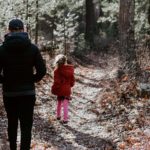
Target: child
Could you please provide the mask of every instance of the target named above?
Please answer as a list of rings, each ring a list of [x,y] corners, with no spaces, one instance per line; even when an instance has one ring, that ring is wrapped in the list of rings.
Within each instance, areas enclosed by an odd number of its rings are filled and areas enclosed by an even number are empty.
[[[67,62],[67,57],[61,54],[57,56],[56,59],[55,63],[57,64],[57,67],[54,72],[54,82],[52,86],[51,90],[54,95],[57,95],[57,108],[56,112],[57,120],[60,120],[61,118],[61,108],[63,107],[64,116],[63,117],[62,123],[67,124],[68,120],[68,104],[70,99],[71,91],[71,87],[75,86],[74,85],[75,80],[74,77],[74,67],[72,65],[68,65]]]

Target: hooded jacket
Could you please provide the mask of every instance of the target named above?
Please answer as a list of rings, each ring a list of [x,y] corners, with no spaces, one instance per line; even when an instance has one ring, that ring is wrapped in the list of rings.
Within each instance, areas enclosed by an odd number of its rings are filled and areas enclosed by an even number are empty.
[[[54,71],[54,82],[52,86],[52,92],[54,95],[61,96],[70,96],[71,94],[71,87],[73,87],[75,82],[74,75],[74,67],[71,65],[63,65],[59,67]]]
[[[3,95],[6,96],[17,96],[30,95],[34,95],[35,93],[35,87],[34,83],[40,81],[45,74],[46,72],[46,68],[41,55],[38,49],[35,45],[31,43],[28,37],[28,34],[24,32],[13,32],[15,33],[10,33],[5,36],[5,39],[2,46],[0,46],[0,81],[3,85]],[[35,72],[34,70],[35,67]]]

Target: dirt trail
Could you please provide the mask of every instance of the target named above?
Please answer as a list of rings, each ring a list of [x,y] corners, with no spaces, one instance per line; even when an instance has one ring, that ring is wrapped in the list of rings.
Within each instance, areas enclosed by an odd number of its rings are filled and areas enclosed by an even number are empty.
[[[56,97],[52,96],[53,95],[48,96],[49,94],[48,93],[50,89],[50,85],[44,85],[45,90],[44,91],[47,95],[43,96],[42,91],[41,94],[42,96],[39,95],[38,106],[36,106],[34,126],[33,129],[33,142],[32,149],[42,150],[39,145],[43,146],[44,145],[46,149],[71,150],[86,150],[91,149],[96,150],[107,150],[112,149],[112,145],[110,141],[110,134],[108,134],[104,126],[102,126],[96,122],[97,116],[96,114],[91,112],[92,106],[95,102],[97,97],[101,92],[102,90],[99,86],[100,79],[105,78],[103,77],[110,76],[104,71],[99,68],[87,67],[81,66],[75,69],[76,83],[73,89],[72,99],[70,103],[69,112],[69,116],[70,116],[68,125],[63,125],[55,119]]]
[[[75,69],[76,83],[73,89],[72,99],[70,103],[69,112],[70,119],[68,125],[64,126],[59,122],[55,119],[56,97],[50,94],[50,88],[51,84],[48,82],[43,82],[42,86],[37,84],[38,89],[37,92],[38,93],[36,106],[35,111],[33,129],[32,150],[74,150],[85,150],[90,149],[97,150],[95,149],[102,150],[108,148],[112,145],[109,141],[109,135],[103,126],[95,122],[96,114],[91,112],[90,110],[92,106],[95,102],[95,99],[102,89],[99,86],[99,80],[105,77],[106,73],[99,68],[87,67],[80,66]],[[5,112],[1,118],[0,130],[0,135],[1,149],[8,149],[8,145],[6,133],[6,127],[7,123],[6,116]],[[19,142],[20,134],[18,134],[18,144]]]
[[[104,89],[100,86],[101,80],[106,79],[110,79],[114,77],[116,73],[117,68],[112,65],[112,67],[108,67],[107,70],[103,69],[99,67],[89,66],[87,67],[79,66],[75,69],[76,83],[73,89],[72,99],[70,103],[69,110],[69,122],[67,125],[63,125],[58,121],[55,118],[56,100],[55,102],[56,97],[51,94],[50,90],[52,78],[47,77],[39,84],[37,84],[37,99],[35,109],[34,121],[33,126],[33,131],[32,146],[31,150],[114,150],[119,148],[114,148],[117,142],[121,141],[123,137],[122,131],[119,129],[123,127],[121,123],[119,127],[117,124],[117,119],[109,118],[103,121],[98,121],[99,113],[95,110],[95,105],[98,105],[97,100],[100,99]],[[8,145],[6,133],[6,128],[7,122],[5,114],[6,113],[2,113],[0,117],[0,150],[8,150]],[[18,142],[19,144],[20,134],[18,134]],[[133,148],[132,150],[138,150]],[[148,150],[147,148],[142,150]]]

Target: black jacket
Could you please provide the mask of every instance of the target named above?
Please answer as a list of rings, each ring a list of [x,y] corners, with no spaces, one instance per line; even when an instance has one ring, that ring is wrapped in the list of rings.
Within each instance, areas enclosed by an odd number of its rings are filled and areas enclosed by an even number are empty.
[[[17,32],[15,33],[10,33],[5,36],[5,40],[2,46],[0,46],[0,81],[3,85],[3,95],[6,96],[17,96],[30,95],[34,95],[35,93],[35,87],[34,83],[40,81],[42,78],[46,73],[46,68],[41,55],[38,48],[33,44],[29,41],[28,34],[24,32]]]

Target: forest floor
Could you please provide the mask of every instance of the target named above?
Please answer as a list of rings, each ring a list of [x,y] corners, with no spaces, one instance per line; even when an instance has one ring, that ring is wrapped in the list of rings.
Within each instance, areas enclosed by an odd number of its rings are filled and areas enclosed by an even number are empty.
[[[91,63],[90,65],[81,65],[77,64],[75,70],[76,83],[73,89],[72,99],[69,105],[69,121],[67,125],[64,125],[57,120],[55,116],[56,104],[56,97],[50,93],[50,88],[52,84],[52,79],[50,75],[51,69],[49,65],[47,65],[49,73],[44,79],[44,80],[37,84],[37,99],[35,108],[33,128],[33,134],[31,150],[113,150],[120,149],[131,150],[149,150],[150,144],[150,108],[149,110],[150,99],[146,98],[136,98],[132,96],[128,97],[128,100],[121,100],[121,89],[125,88],[128,92],[131,90],[130,85],[126,75],[120,83],[116,78],[118,67],[118,59],[113,57],[108,59],[95,59],[95,62],[99,62],[95,67],[95,63]],[[0,111],[0,150],[8,150],[7,133],[7,121],[3,106]],[[18,130],[18,145],[19,147],[20,132]],[[133,92],[137,91],[132,87]]]

